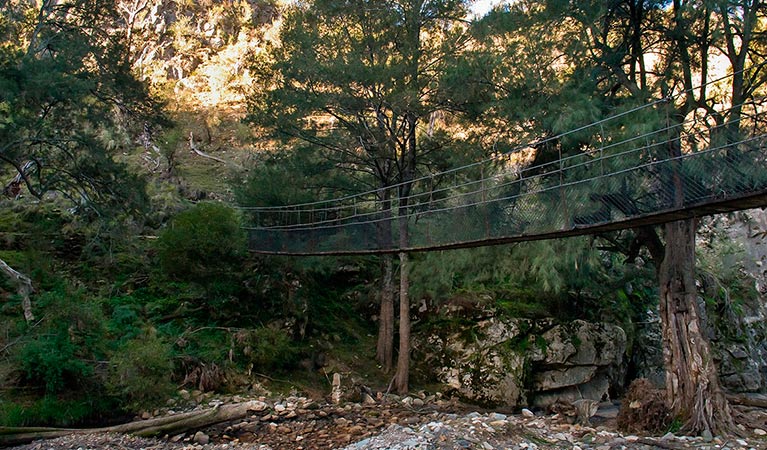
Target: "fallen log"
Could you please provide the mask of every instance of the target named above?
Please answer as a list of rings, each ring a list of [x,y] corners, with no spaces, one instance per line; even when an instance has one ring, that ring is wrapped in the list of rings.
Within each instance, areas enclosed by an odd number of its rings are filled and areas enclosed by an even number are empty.
[[[208,409],[138,421],[108,427],[88,429],[53,428],[43,427],[0,427],[0,447],[25,444],[35,440],[48,439],[75,434],[115,433],[128,434],[145,437],[159,436],[166,434],[178,434],[192,430],[196,430],[219,423],[243,418],[252,411],[263,411],[267,406],[261,401],[250,401],[236,404],[224,405]]]

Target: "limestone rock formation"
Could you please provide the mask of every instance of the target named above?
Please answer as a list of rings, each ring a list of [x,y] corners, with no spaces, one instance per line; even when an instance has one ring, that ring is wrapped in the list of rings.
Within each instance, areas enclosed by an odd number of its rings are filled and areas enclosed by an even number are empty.
[[[452,330],[431,333],[416,349],[418,357],[439,381],[443,382],[468,401],[490,405],[511,407],[529,405],[546,407],[558,402],[571,403],[579,399],[602,400],[607,399],[609,389],[617,380],[621,380],[626,341],[625,332],[618,326],[601,323],[590,323],[580,320],[558,325],[554,320],[502,319],[491,315],[467,329],[458,327]]]

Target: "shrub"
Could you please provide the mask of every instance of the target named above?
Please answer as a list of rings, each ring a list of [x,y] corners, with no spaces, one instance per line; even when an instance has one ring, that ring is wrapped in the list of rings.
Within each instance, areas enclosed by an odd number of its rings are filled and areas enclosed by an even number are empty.
[[[238,338],[244,346],[243,353],[248,362],[252,363],[254,367],[260,370],[265,371],[285,369],[295,365],[299,355],[297,350],[287,333],[283,330],[277,329],[270,327],[263,327],[239,334]]]
[[[174,386],[171,381],[173,366],[171,351],[171,346],[153,333],[145,335],[129,341],[111,357],[108,381],[108,385],[111,392],[122,400],[125,405],[134,409],[151,405],[158,404],[173,392]]]
[[[24,374],[24,380],[31,385],[43,387],[47,394],[55,394],[68,389],[77,389],[93,372],[92,368],[77,356],[78,348],[72,341],[66,333],[59,333],[37,336],[22,346],[17,355],[19,366]]]
[[[646,379],[636,379],[631,384],[621,406],[617,419],[618,428],[622,431],[629,433],[645,432],[655,434],[667,432],[672,423],[672,417],[666,404],[664,392],[653,387],[650,381]]]
[[[235,211],[228,207],[217,203],[200,203],[192,208],[178,214],[161,234],[158,243],[158,254],[163,270],[170,275],[183,279],[213,278],[224,272],[240,260],[246,249],[246,238]]]
[[[33,387],[42,389],[49,395],[92,387],[93,383],[98,381],[93,378],[96,361],[102,359],[106,335],[104,325],[105,320],[99,306],[86,300],[79,292],[72,292],[63,287],[38,295],[36,304],[42,313],[44,310],[44,319],[37,328],[30,329],[30,333],[13,352],[17,366],[23,374],[22,381]]]

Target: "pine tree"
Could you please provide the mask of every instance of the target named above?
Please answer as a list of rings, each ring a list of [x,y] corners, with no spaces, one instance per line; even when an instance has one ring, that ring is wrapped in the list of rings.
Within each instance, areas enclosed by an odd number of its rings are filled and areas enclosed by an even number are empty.
[[[623,0],[611,2],[549,0],[545,2],[520,1],[505,10],[498,10],[484,21],[480,31],[508,41],[507,51],[487,78],[496,88],[487,112],[508,123],[507,130],[517,123],[532,123],[544,137],[601,118],[623,105],[642,104],[651,98],[668,98],[673,100],[656,108],[647,121],[671,129],[665,140],[664,158],[680,156],[682,125],[692,112],[703,113],[714,125],[708,131],[707,140],[714,142],[721,130],[726,130],[726,142],[737,143],[742,120],[741,103],[755,109],[753,94],[765,83],[760,50],[764,44],[760,29],[765,11],[763,1],[730,1],[676,0],[669,2],[650,0]],[[733,425],[730,409],[720,387],[714,363],[709,356],[710,348],[703,332],[695,294],[694,261],[695,223],[691,219],[667,224],[665,228],[665,246],[654,228],[646,227],[634,231],[635,242],[624,246],[634,255],[639,244],[647,246],[658,270],[667,376],[668,405],[691,433],[728,432]],[[729,63],[730,93],[724,96],[699,81],[711,79],[713,57],[718,48]],[[673,169],[661,174],[661,182],[671,187],[668,201],[677,204],[684,201],[680,177]],[[562,154],[579,150],[577,143],[558,141],[550,148],[539,148],[535,159],[545,158],[545,151],[557,150]],[[632,133],[630,125],[622,123],[610,133]],[[536,34],[549,36],[536,42],[527,37]],[[537,73],[544,75],[530,80],[528,73]],[[719,105],[728,103],[733,107],[723,111]],[[499,49],[489,44],[491,54]],[[594,137],[582,136],[587,142]]]
[[[322,149],[329,160],[378,192],[379,215],[383,220],[379,232],[379,247],[389,249],[408,247],[409,199],[416,176],[437,154],[427,155],[421,142],[425,122],[435,113],[455,111],[455,107],[442,83],[450,58],[463,50],[467,41],[467,34],[462,22],[467,13],[463,1],[385,0],[317,0],[289,8],[285,14],[278,45],[258,69],[266,91],[252,97],[250,120],[271,130],[286,140],[303,141]],[[382,258],[382,290],[378,358],[385,370],[392,366],[394,310],[393,263],[389,255]],[[407,392],[409,354],[408,254],[400,252],[400,341],[396,387],[399,392]],[[395,230],[394,213],[398,216]]]
[[[144,85],[132,76],[130,66],[123,58],[123,42],[112,33],[114,16],[110,3],[92,0],[45,1],[38,2],[9,1],[0,5],[0,135],[0,174],[4,195],[14,198],[29,194],[41,200],[49,192],[56,192],[70,200],[73,210],[101,215],[117,210],[136,212],[145,204],[143,182],[113,158],[119,148],[131,145],[130,136],[136,136],[142,130],[165,122],[158,105],[149,96]],[[32,289],[30,280],[0,261],[4,271],[19,283],[19,291],[25,301],[25,316],[30,320],[28,296]]]

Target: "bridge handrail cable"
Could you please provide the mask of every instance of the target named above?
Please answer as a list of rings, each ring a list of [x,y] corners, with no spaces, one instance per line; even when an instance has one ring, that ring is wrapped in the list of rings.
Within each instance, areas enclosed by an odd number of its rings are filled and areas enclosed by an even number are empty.
[[[496,180],[511,175],[516,175],[520,178],[499,185],[495,185],[468,192],[462,192],[450,197],[441,198],[437,199],[443,201],[484,192],[513,184],[523,179],[535,178],[536,174],[531,177],[523,174],[533,171],[538,172],[552,166],[560,166],[572,160],[592,157],[597,153],[601,154],[598,157],[572,165],[568,165],[564,170],[571,170],[587,165],[605,161],[656,146],[657,142],[617,153],[604,154],[605,150],[621,146],[631,142],[644,139],[673,130],[700,121],[697,117],[639,135],[635,135],[622,140],[598,147],[584,153],[569,156],[546,163],[521,168],[517,167],[496,173],[487,177],[468,181],[462,184],[446,186],[442,188],[424,191],[391,200],[403,200],[412,201],[461,188]],[[284,212],[288,214],[309,214],[336,213],[344,210],[357,208],[358,203],[342,205],[323,208],[295,209],[291,206],[258,208],[254,207],[249,211],[272,212]],[[378,214],[382,211],[374,211],[353,214],[344,218],[328,219],[328,221],[346,220],[356,217]],[[563,169],[558,168],[554,171],[545,173],[539,175],[548,175],[559,172]],[[380,203],[380,199],[367,199],[366,202]],[[693,136],[695,134],[687,132],[683,137]],[[439,173],[424,180],[439,177]],[[734,123],[744,119],[742,117],[729,123]],[[502,158],[495,157],[492,161],[497,162]],[[314,224],[320,224],[324,221],[313,221]],[[699,135],[709,130],[701,130]],[[735,106],[742,106],[748,103],[743,103]],[[510,152],[503,155],[510,156]]]
[[[382,188],[377,188],[364,192],[331,199],[277,206],[234,206],[239,210],[259,212],[278,211],[288,211],[292,208],[306,207],[340,202],[368,196],[392,189],[396,189],[402,186],[435,178],[497,161],[498,157],[496,156],[438,173],[420,177],[410,181],[396,184]],[[682,91],[664,98],[657,99],[650,102],[568,131],[536,141],[519,144],[502,154],[509,155],[528,148],[532,148],[612,121],[656,105],[672,101],[692,91],[729,79],[738,72],[734,72],[703,83],[698,86]],[[752,68],[750,67],[742,69],[742,73]]]
[[[491,203],[514,200],[528,196],[535,195],[597,180],[606,176],[614,176],[641,169],[690,158],[700,157],[713,152],[767,138],[767,132],[749,138],[706,149],[701,151],[688,153],[659,160],[652,161],[639,165],[626,168],[609,174],[577,180],[563,184],[517,194],[510,196],[496,198],[465,204],[436,209],[431,209],[423,212],[419,211],[408,212],[405,217],[409,218],[420,215],[451,211],[478,206]],[[381,218],[378,211],[378,218],[372,220],[351,222],[320,226],[304,226],[307,224],[267,227],[242,227],[248,230],[295,231],[305,231],[331,229],[349,226],[354,226],[387,222],[399,219],[401,217],[391,217]],[[763,144],[759,148],[764,148]]]
[[[438,190],[440,192],[456,189],[462,187],[480,184],[480,188],[472,191],[462,192],[449,196],[432,200],[427,203],[447,202],[481,194],[494,190],[498,190],[521,182],[534,180],[538,178],[554,176],[559,173],[563,173],[585,166],[599,164],[607,160],[622,157],[657,146],[659,143],[649,143],[645,145],[633,148],[617,153],[603,154],[587,161],[565,167],[561,166],[554,171],[534,174],[533,176],[524,176],[524,172],[540,169],[543,165],[515,170],[505,171],[480,180],[473,180],[462,185],[452,186]],[[382,211],[378,210],[358,212],[348,216],[328,218],[321,220],[311,220],[311,226],[317,226],[329,223],[339,224],[343,222],[352,223],[366,223],[355,219],[381,215]],[[272,214],[281,212],[286,214],[307,213],[314,213],[338,211],[351,207],[339,207],[334,209],[316,210],[293,210],[271,211]],[[265,226],[257,229],[287,229],[309,225],[306,223],[295,223],[297,224]],[[518,175],[518,178],[498,184],[487,185],[486,182],[502,178],[510,174]],[[706,133],[708,129],[697,129],[692,132],[687,132],[679,136],[680,139],[694,137]],[[605,147],[618,146],[653,134],[648,133],[639,137],[633,137],[611,144]],[[428,191],[408,197],[411,199],[433,195],[437,191]],[[683,123],[662,129],[662,132],[687,124],[694,122],[698,119],[690,119]],[[588,154],[578,154],[567,159],[584,158],[592,156]],[[410,204],[411,209],[421,207],[424,203]],[[600,176],[610,176],[615,172],[607,172]],[[601,148],[593,149],[593,153],[600,152]]]

